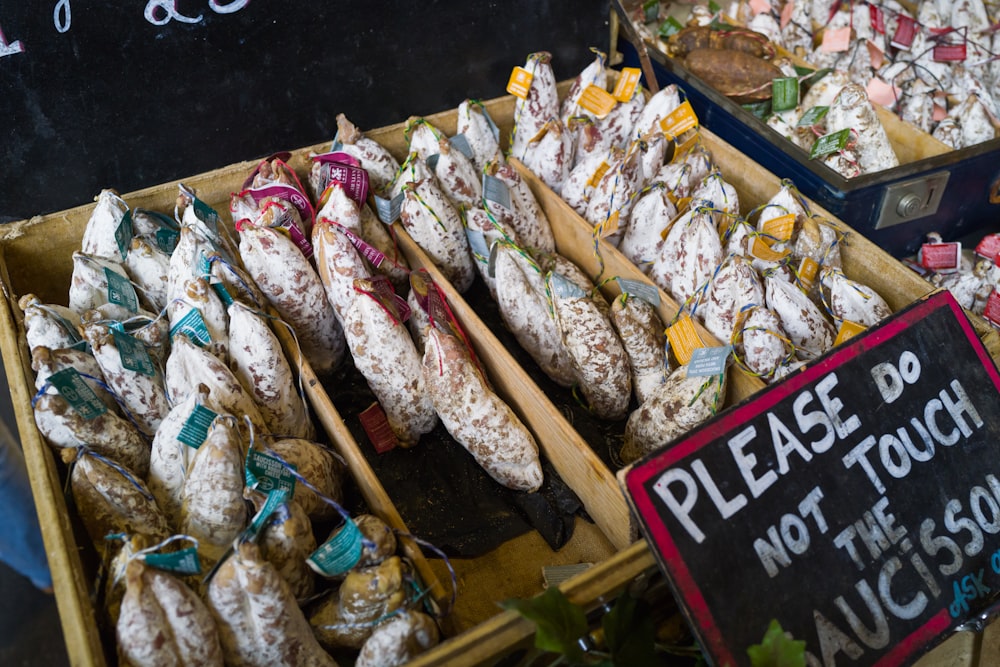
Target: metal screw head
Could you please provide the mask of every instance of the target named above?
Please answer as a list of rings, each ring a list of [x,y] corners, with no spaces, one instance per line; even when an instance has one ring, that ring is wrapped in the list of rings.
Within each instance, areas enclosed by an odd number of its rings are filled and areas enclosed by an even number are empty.
[[[896,211],[899,216],[905,218],[911,217],[918,213],[922,206],[922,200],[920,196],[914,193],[908,193],[900,198],[897,204]]]

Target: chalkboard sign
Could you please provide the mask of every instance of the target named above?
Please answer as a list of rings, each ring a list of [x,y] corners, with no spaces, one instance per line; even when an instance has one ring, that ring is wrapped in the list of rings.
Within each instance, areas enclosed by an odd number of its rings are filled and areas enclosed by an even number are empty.
[[[987,612],[1000,593],[1000,376],[950,293],[940,292],[902,312],[781,383],[768,388],[627,470],[623,483],[646,536],[706,651],[717,665],[749,665],[746,649],[760,642],[773,618],[822,665],[896,665],[917,657],[951,630]]]
[[[593,57],[588,47],[609,48],[608,4],[597,0],[517,0],[483,3],[461,1],[349,3],[312,0],[147,0],[127,3],[50,0],[46,2],[4,2],[0,10],[0,114],[3,160],[0,176],[0,223],[89,203],[104,187],[126,192],[208,171],[225,165],[332,140],[336,130],[335,116],[343,111],[362,131],[456,107],[466,97],[485,99],[503,95],[512,68],[534,51],[551,51],[557,79],[574,78]]]

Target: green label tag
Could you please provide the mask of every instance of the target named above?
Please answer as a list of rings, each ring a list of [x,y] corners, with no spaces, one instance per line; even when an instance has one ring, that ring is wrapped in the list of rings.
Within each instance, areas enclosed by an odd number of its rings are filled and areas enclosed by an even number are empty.
[[[214,235],[218,236],[218,225],[219,217],[216,211],[195,196],[193,202],[194,211],[197,218],[203,222]]]
[[[289,490],[285,488],[276,488],[267,493],[267,498],[264,504],[251,521],[250,524],[244,532],[244,537],[252,541],[256,540],[276,510],[288,501],[290,494]]]
[[[196,575],[202,572],[201,564],[196,547],[190,547],[173,553],[152,553],[143,555],[143,560],[146,564],[161,570],[184,575]]]
[[[85,419],[90,420],[102,414],[107,411],[107,407],[98,397],[75,368],[69,367],[50,376],[48,382],[55,387],[61,396]]]
[[[806,111],[800,119],[797,124],[798,127],[807,127],[815,125],[823,119],[829,110],[829,106],[815,106]]]
[[[493,202],[498,204],[509,210],[512,210],[510,193],[507,184],[499,178],[484,173],[482,187],[484,200]]]
[[[797,77],[784,77],[772,79],[772,110],[776,112],[793,109],[798,105],[799,95],[799,86]]]
[[[760,102],[743,104],[742,107],[759,119],[764,120],[771,112],[771,100],[765,100]]]
[[[658,17],[659,9],[659,0],[647,0],[642,6],[645,16],[645,20],[647,23],[655,21]]]
[[[275,458],[251,449],[246,459],[246,482],[247,486],[266,493],[278,488],[287,490],[293,496],[296,480],[292,472],[282,462]]]
[[[550,273],[549,282],[553,295],[562,298],[584,298],[588,294],[576,284],[555,272]]]
[[[654,307],[660,306],[660,296],[658,288],[645,282],[619,278],[615,278],[622,292],[641,299]]]
[[[480,229],[466,228],[466,233],[474,258],[478,261],[484,263],[488,262],[490,251],[487,245],[485,234]]]
[[[666,19],[660,26],[657,33],[663,38],[667,38],[681,31],[683,27],[675,17],[671,16]]]
[[[211,342],[211,337],[206,324],[199,310],[195,308],[191,308],[181,319],[176,322],[169,332],[171,338],[181,333],[187,335],[196,344],[201,347]]]
[[[104,270],[108,288],[107,294],[109,302],[122,306],[131,312],[138,312],[138,299],[134,288],[129,279],[106,267],[105,266]]]
[[[126,210],[120,222],[115,231],[114,236],[121,256],[123,260],[127,257],[128,252],[134,232],[131,210]]]
[[[206,438],[210,427],[217,415],[218,414],[200,404],[196,404],[191,413],[186,420],[177,438],[181,442],[186,445],[197,449],[203,444]]]
[[[813,145],[810,154],[810,159],[814,159],[843,149],[847,144],[850,137],[850,128],[844,128],[844,129],[831,133],[819,137]]]
[[[721,8],[714,0],[709,0],[708,5],[709,10],[714,14],[719,13]]]
[[[334,576],[347,572],[357,564],[362,554],[362,534],[353,520],[348,519],[342,528],[310,555],[307,562],[313,570],[325,576]]]
[[[732,345],[711,347],[703,347],[693,350],[690,360],[687,365],[687,377],[704,377],[721,375],[725,370],[727,361],[732,350]]]
[[[155,236],[157,247],[166,254],[172,254],[179,241],[180,233],[174,230],[164,228],[156,231]]]
[[[794,68],[799,76],[803,76],[810,75],[807,83],[810,87],[820,80],[832,71],[834,70],[829,67],[817,69],[795,65]]]
[[[156,375],[156,369],[142,341],[137,339],[122,331],[112,329],[113,338],[124,368],[152,377]]]

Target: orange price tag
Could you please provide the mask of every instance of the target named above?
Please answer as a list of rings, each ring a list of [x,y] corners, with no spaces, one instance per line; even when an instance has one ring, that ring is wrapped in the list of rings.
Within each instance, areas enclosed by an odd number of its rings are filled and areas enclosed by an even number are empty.
[[[755,237],[751,249],[751,254],[758,259],[772,262],[779,261],[789,254],[789,250],[779,251],[773,250],[761,237]]]
[[[601,238],[605,238],[613,234],[618,231],[620,227],[619,222],[620,215],[618,211],[615,211],[602,222],[598,224],[598,234]]]
[[[671,161],[672,162],[676,161],[689,153],[694,146],[698,143],[701,137],[699,133],[694,133],[680,145],[676,145]]]
[[[834,345],[838,345],[843,342],[865,331],[866,327],[848,320],[844,320],[842,323],[835,340]]]
[[[507,92],[522,99],[527,99],[533,78],[533,74],[525,68],[519,66],[515,66],[512,71],[511,75],[506,88]]]
[[[690,360],[694,350],[705,346],[698,335],[690,316],[684,315],[675,323],[666,329],[666,335],[676,358],[679,364],[686,365]]]
[[[592,113],[599,118],[604,118],[616,105],[617,101],[610,93],[596,85],[590,84],[582,93],[578,103],[580,107]]]
[[[678,137],[686,131],[698,126],[698,119],[689,101],[687,100],[660,121],[660,126],[662,130],[667,137],[672,139]]]
[[[624,67],[622,70],[615,87],[612,93],[612,97],[621,102],[627,102],[631,100],[634,94],[639,82],[641,74],[641,70],[637,68]]]
[[[812,287],[819,269],[819,265],[816,261],[809,257],[803,257],[798,270],[798,278],[804,289],[807,293]]]
[[[844,27],[835,29],[826,29],[824,32],[820,49],[824,52],[830,53],[837,52],[843,52],[849,50],[851,35],[851,29],[848,25]]]
[[[789,213],[768,220],[764,222],[761,228],[762,233],[775,239],[779,242],[784,242],[789,240],[793,234],[796,217],[794,213]]]
[[[604,160],[587,182],[586,185],[590,187],[596,187],[611,166]]]

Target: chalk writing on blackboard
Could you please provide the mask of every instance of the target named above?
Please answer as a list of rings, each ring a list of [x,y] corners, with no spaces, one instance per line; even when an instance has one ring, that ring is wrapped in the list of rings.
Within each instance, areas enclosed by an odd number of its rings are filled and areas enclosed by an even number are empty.
[[[176,8],[176,0],[148,0],[144,12],[145,19],[155,25],[165,25],[172,20],[187,23],[200,23],[204,17],[200,14],[196,17],[184,15]],[[221,2],[217,0],[209,0],[208,5],[211,10],[219,14],[228,14],[237,12],[248,5],[250,0],[233,0],[229,2]]]
[[[1,27],[0,29],[0,57],[12,55],[23,52],[24,48],[22,41],[16,40],[8,44]]]
[[[53,22],[56,29],[59,33],[65,33],[70,29],[72,20],[70,0],[59,0],[56,4],[53,10]]]
[[[178,0],[148,0],[144,10],[144,17],[149,23],[159,26],[165,25],[174,20],[180,22],[192,24],[202,22],[203,18],[202,14],[192,17],[181,13],[176,6]],[[57,32],[61,34],[69,31],[72,24],[72,13],[71,0],[58,0],[53,9],[53,24]],[[207,0],[208,8],[218,14],[230,14],[243,10],[251,0]],[[19,39],[8,43],[0,27],[0,58],[25,52],[24,44]]]

